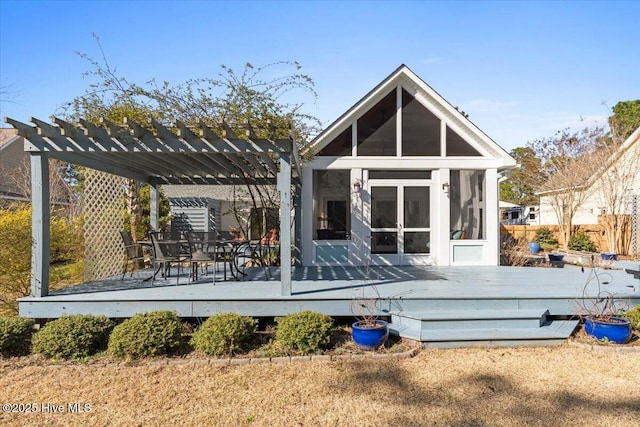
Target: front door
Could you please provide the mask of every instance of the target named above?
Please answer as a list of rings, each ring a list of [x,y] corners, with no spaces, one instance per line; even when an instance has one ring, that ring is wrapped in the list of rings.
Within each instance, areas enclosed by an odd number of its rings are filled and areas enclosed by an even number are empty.
[[[416,181],[370,180],[369,184],[371,199],[370,217],[371,235],[371,262],[375,265],[393,265],[430,264],[431,234],[431,188],[428,183]]]

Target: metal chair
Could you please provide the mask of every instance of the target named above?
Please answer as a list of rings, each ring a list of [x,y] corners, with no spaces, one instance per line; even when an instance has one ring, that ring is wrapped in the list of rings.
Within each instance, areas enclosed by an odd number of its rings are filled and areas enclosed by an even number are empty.
[[[135,242],[130,231],[121,230],[120,233],[124,244],[125,252],[125,257],[123,265],[123,271],[121,280],[123,280],[128,270],[130,262],[132,266],[131,268],[130,277],[133,277],[134,270],[142,264],[144,267],[145,258],[142,245]]]
[[[191,259],[191,267],[190,278],[193,277],[196,281],[198,278],[198,264],[204,265],[205,275],[207,272],[207,264],[214,263],[213,283],[215,286],[215,264],[217,260],[216,232],[196,232],[190,231],[185,233],[188,241]]]
[[[178,264],[178,273],[176,276],[176,284],[179,285],[180,269],[183,263],[191,261],[191,255],[188,249],[180,239],[174,240],[160,240],[157,232],[150,232],[149,235],[152,243],[152,247],[154,270],[153,281],[160,268],[170,271],[171,264]]]

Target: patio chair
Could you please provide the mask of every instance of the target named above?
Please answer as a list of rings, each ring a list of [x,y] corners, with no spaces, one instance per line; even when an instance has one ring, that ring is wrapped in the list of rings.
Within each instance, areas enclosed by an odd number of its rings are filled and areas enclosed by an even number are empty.
[[[207,268],[208,264],[213,263],[214,265],[213,284],[215,285],[215,264],[217,260],[216,232],[196,232],[190,231],[185,233],[188,241],[191,259],[191,270],[190,277],[193,277],[196,281],[198,278],[198,264],[204,265],[205,275],[207,272]]]
[[[267,279],[271,279],[271,271],[270,266],[273,265],[275,248],[267,243],[263,243],[259,240],[255,240],[242,245],[236,256],[236,262],[239,268],[242,268],[243,275],[247,266],[258,267],[262,267]]]
[[[188,249],[180,239],[174,240],[160,240],[157,232],[150,232],[149,234],[152,243],[152,247],[154,270],[153,281],[155,277],[160,268],[170,272],[171,264],[178,264],[178,273],[176,276],[176,284],[179,285],[180,269],[183,263],[191,261],[191,255]]]
[[[143,269],[144,267],[145,258],[143,250],[143,246],[135,242],[130,231],[121,230],[120,233],[124,244],[125,256],[123,266],[123,271],[121,280],[123,280],[128,270],[129,264],[131,264],[131,268],[130,277],[133,277],[133,273],[136,268],[142,266]]]

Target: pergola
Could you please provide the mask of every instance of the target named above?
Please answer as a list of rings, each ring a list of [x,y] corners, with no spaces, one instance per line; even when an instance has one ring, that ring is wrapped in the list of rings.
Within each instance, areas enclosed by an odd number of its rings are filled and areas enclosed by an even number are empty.
[[[158,230],[159,186],[163,184],[235,185],[276,185],[280,193],[280,234],[281,290],[283,296],[291,295],[291,191],[293,174],[297,198],[302,178],[297,148],[294,139],[259,139],[251,127],[247,125],[246,138],[239,138],[225,121],[221,123],[223,131],[219,134],[201,121],[197,127],[189,127],[178,121],[170,128],[154,120],[150,121],[150,129],[126,118],[123,126],[101,119],[102,127],[81,119],[79,126],[54,117],[54,125],[35,118],[30,119],[34,126],[5,117],[5,122],[11,124],[25,140],[25,151],[30,151],[32,191],[32,260],[31,295],[37,297],[47,296],[49,287],[50,216],[49,197],[49,158],[52,158],[150,184],[151,192],[151,228]],[[295,234],[299,236],[298,226]]]

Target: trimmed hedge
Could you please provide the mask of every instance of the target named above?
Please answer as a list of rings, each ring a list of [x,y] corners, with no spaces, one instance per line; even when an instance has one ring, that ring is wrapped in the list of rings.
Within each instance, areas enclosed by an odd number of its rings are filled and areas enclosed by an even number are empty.
[[[191,340],[191,344],[198,350],[202,351],[206,354],[219,356],[224,355],[230,355],[248,348],[252,341],[253,336],[256,331],[257,321],[251,317],[243,316],[233,313],[221,313],[206,320],[194,333]]]
[[[126,357],[139,358],[169,354],[174,353],[183,343],[182,335],[183,326],[175,311],[154,311],[146,313],[137,314],[123,322],[114,328],[108,343],[108,353],[114,356],[122,358]]]
[[[0,354],[5,356],[22,355],[29,353],[30,345],[30,341],[33,331],[34,320],[15,316],[9,317],[0,317]]]
[[[97,316],[89,315],[71,315],[62,317],[48,323],[39,331],[33,335],[33,352],[42,354],[49,358],[72,359],[83,359],[106,349],[110,333],[113,328],[113,322],[104,315]]]
[[[277,324],[276,336],[276,340],[288,346],[305,354],[313,353],[325,347],[330,342],[333,325],[333,320],[330,316],[317,312],[306,310],[281,317],[277,317],[275,320]]]

